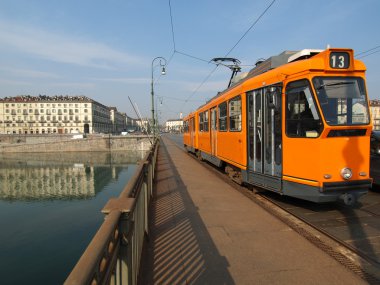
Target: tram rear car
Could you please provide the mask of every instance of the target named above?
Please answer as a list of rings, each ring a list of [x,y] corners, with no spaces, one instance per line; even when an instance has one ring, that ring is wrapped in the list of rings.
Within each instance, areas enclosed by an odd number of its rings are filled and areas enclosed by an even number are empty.
[[[225,166],[228,173],[236,181],[254,185],[285,195],[316,202],[332,202],[341,199],[347,204],[351,204],[368,191],[372,181],[369,176],[369,143],[372,126],[370,120],[367,94],[365,84],[365,66],[361,61],[355,60],[351,49],[328,49],[324,51],[314,50],[305,50],[298,52],[284,52],[265,61],[249,72],[246,77],[216,96],[185,119],[184,145],[190,151],[218,166]]]

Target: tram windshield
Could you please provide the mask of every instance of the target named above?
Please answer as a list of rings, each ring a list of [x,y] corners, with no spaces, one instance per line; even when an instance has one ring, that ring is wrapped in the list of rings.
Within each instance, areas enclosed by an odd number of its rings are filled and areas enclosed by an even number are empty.
[[[369,113],[367,100],[364,85],[364,81],[362,78],[354,77],[314,77],[313,82],[327,125],[361,125],[369,123]]]

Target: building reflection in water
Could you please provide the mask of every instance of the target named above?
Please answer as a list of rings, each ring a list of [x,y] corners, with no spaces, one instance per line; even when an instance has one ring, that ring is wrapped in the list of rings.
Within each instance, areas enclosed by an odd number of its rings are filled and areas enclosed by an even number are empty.
[[[104,152],[98,153],[90,152],[92,153],[48,153],[14,154],[0,154],[0,199],[8,201],[25,200],[23,201],[40,200],[54,200],[87,199],[95,196],[111,181],[116,179],[121,171],[127,168],[129,164],[133,164],[142,159],[145,153],[141,152],[133,153],[129,152],[117,153]]]

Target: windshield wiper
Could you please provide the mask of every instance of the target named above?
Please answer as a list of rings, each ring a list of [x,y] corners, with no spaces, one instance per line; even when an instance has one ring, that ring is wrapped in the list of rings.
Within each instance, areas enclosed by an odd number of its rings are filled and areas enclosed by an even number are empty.
[[[325,87],[335,86],[342,85],[355,84],[355,82],[351,82],[343,81],[341,82],[331,83],[327,83],[322,85],[317,88],[317,90],[319,90]]]

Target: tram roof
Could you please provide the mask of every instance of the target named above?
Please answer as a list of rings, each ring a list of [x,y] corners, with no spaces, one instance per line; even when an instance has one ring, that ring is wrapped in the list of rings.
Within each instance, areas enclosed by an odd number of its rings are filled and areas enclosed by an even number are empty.
[[[232,80],[232,83],[230,87],[220,92],[215,96],[206,102],[206,103],[199,107],[200,108],[216,98],[220,96],[237,85],[250,78],[257,76],[266,72],[272,70],[288,63],[303,59],[309,58],[323,51],[318,49],[304,49],[300,51],[284,51],[278,55],[274,56],[262,61],[257,62],[255,67],[246,73],[242,73],[237,75],[235,80]]]

